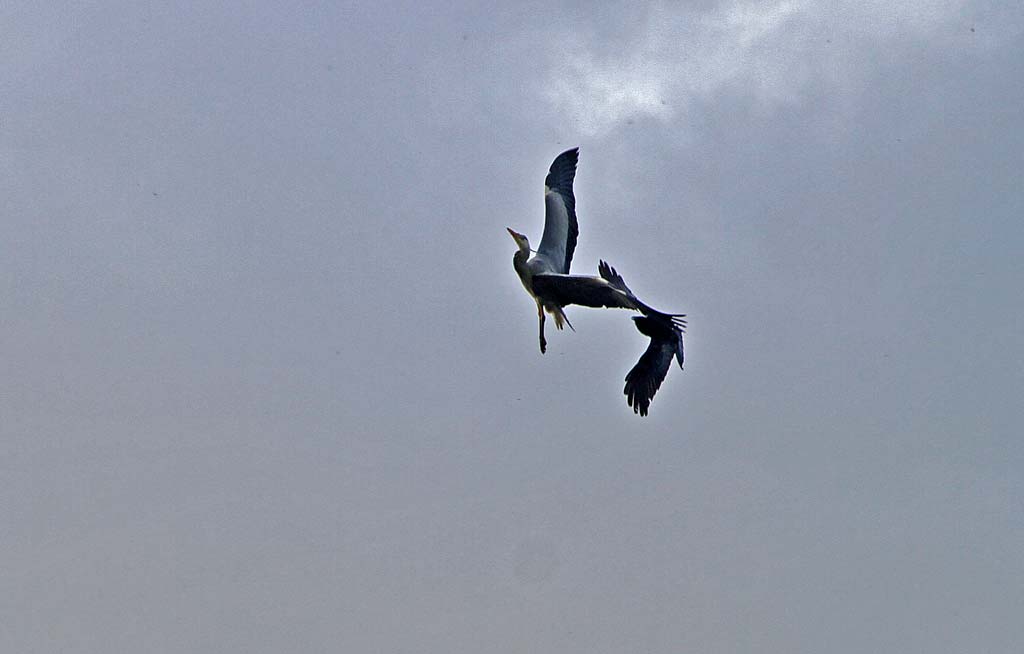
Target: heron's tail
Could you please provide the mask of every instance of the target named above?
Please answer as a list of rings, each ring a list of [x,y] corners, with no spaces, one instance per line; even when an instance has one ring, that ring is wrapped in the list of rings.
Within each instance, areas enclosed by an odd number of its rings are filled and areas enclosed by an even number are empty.
[[[549,305],[548,310],[552,315],[557,329],[562,330],[563,328],[563,324],[568,326],[573,332],[575,330],[564,313],[563,308],[558,306],[550,307]]]

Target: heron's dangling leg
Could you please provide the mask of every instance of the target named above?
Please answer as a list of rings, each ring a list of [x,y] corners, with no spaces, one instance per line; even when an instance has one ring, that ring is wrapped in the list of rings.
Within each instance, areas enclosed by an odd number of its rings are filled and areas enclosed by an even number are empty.
[[[544,334],[545,316],[543,307],[538,301],[539,333],[539,341],[542,354],[546,352],[546,340]]]

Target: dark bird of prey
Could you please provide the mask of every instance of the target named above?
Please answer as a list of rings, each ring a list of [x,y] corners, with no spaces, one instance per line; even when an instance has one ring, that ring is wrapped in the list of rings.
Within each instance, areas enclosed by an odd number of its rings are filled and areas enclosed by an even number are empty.
[[[682,328],[668,320],[653,315],[632,317],[638,330],[642,333],[650,337],[650,343],[638,361],[625,377],[624,393],[627,397],[628,404],[641,416],[647,415],[651,401],[667,374],[673,358],[677,360],[679,367],[683,368],[684,353],[683,348]]]
[[[644,316],[635,318],[639,330],[652,338],[652,344],[628,376],[626,392],[629,403],[636,412],[646,415],[650,402],[665,376],[669,364],[661,365],[661,352],[669,342],[682,362],[682,333],[685,326],[684,314],[668,314],[655,310],[638,299],[627,286],[616,270],[602,260],[598,265],[598,276],[570,275],[569,270],[579,233],[572,185],[578,160],[578,147],[559,154],[552,164],[545,181],[545,225],[540,244],[532,258],[529,240],[526,236],[507,228],[518,247],[513,258],[513,266],[527,291],[536,302],[539,322],[539,343],[542,354],[546,351],[546,340],[544,335],[545,311],[553,316],[557,328],[572,327],[562,308],[572,304],[590,307],[622,308],[638,311]]]

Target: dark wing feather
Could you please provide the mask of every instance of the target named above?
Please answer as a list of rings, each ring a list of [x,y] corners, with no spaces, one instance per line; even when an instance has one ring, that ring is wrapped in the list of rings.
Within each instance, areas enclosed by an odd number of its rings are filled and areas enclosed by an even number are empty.
[[[573,185],[578,159],[578,147],[561,153],[552,163],[545,181],[545,225],[538,252],[546,256],[564,274],[568,274],[578,237],[578,224],[575,209],[575,200],[573,192]]]
[[[613,286],[632,296],[632,291],[628,288],[623,279],[611,265],[600,259],[598,268],[600,277],[606,280]]]
[[[651,338],[650,343],[638,361],[625,377],[624,393],[627,397],[628,404],[641,416],[646,416],[652,400],[666,376],[674,356],[682,368],[683,361],[683,345],[682,332],[669,320],[659,317],[642,316],[633,318],[639,331]]]
[[[686,323],[685,314],[667,314],[654,309],[639,300],[628,287],[619,273],[605,261],[601,260],[598,267],[600,277],[605,280],[612,286],[630,297],[635,304],[635,308],[646,316],[651,316],[673,323],[675,327],[681,330],[685,328]]]

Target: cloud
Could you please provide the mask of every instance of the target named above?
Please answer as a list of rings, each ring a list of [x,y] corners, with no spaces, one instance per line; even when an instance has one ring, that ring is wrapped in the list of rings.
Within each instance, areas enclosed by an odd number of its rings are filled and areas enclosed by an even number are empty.
[[[708,100],[723,92],[737,94],[764,111],[803,101],[811,84],[826,84],[831,92],[856,93],[871,68],[912,48],[947,45],[956,38],[968,43],[972,18],[964,16],[964,0],[924,0],[906,3],[843,1],[825,6],[810,0],[778,0],[767,2],[730,1],[704,11],[661,3],[650,10],[637,36],[620,47],[610,45],[604,36],[582,30],[559,39],[546,88],[549,102],[581,131],[594,137],[632,118],[652,118],[667,122],[684,115],[695,102]]]

